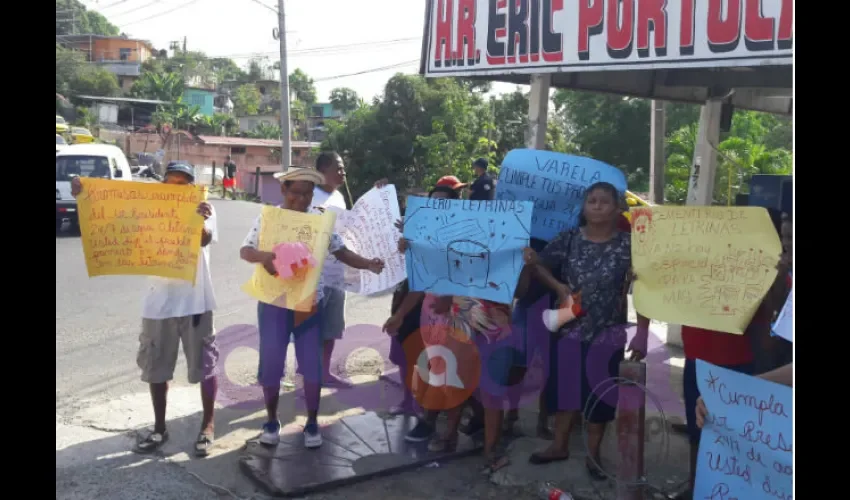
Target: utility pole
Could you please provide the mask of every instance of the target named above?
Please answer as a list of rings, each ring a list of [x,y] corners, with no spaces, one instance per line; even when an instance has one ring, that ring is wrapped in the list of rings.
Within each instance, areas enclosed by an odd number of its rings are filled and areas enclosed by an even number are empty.
[[[651,202],[655,204],[663,204],[665,197],[665,173],[666,155],[665,151],[666,129],[666,101],[658,100],[651,100],[651,133],[650,156],[650,192],[649,197]]]
[[[282,145],[281,158],[282,168],[284,171],[292,165],[291,145],[290,99],[288,76],[286,34],[284,4],[284,0],[278,0],[278,13],[279,21],[278,36],[280,44],[280,94],[281,100],[280,119],[281,137]]]

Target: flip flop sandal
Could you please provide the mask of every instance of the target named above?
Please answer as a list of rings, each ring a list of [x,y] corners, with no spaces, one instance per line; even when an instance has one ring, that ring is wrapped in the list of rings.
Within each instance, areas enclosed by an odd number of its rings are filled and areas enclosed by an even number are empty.
[[[168,441],[169,435],[167,431],[162,433],[156,432],[151,432],[142,439],[138,440],[136,445],[133,450],[135,453],[146,454],[151,453],[161,448],[164,443]]]
[[[195,453],[197,457],[205,457],[209,455],[209,449],[213,443],[213,438],[210,434],[199,433],[195,443]]]
[[[569,454],[564,455],[560,456],[555,456],[549,455],[542,453],[532,453],[529,457],[529,463],[536,465],[541,465],[556,462],[565,461],[570,458]]]
[[[490,475],[503,468],[507,466],[511,463],[509,458],[507,454],[495,452],[494,453],[490,453],[486,459],[487,463],[486,467],[482,470],[482,474]]]
[[[602,481],[607,479],[607,475],[602,471],[596,465],[586,462],[586,469],[592,480],[597,481]]]

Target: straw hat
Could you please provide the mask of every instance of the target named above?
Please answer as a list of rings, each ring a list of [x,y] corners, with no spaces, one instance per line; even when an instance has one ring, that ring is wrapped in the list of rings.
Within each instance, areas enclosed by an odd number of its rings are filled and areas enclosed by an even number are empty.
[[[286,181],[305,181],[320,185],[325,183],[325,179],[323,174],[312,168],[291,166],[286,171],[275,173],[274,177],[282,183]]]

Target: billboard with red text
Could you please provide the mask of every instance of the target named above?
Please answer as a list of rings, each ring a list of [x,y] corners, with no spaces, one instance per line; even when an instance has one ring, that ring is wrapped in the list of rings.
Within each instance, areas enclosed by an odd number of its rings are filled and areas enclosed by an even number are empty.
[[[430,77],[496,75],[514,73],[528,73],[782,65],[792,64],[793,32],[793,0],[427,0],[428,5],[423,54],[425,75]]]

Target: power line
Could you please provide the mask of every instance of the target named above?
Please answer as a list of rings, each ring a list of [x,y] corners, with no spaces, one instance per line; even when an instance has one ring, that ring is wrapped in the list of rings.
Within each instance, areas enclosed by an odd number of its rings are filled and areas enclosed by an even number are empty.
[[[393,43],[415,41],[421,41],[420,37],[412,37],[410,38],[397,39],[378,41],[374,41],[345,44],[297,49],[287,52],[292,55],[305,54],[313,54],[331,51],[346,51],[352,48],[373,48],[382,46]],[[258,52],[220,55],[208,55],[209,58],[236,58],[259,57],[266,55],[274,55],[278,52],[271,51],[267,52]]]
[[[407,61],[381,67],[369,69],[353,73],[332,76],[313,79],[313,82],[319,82],[332,80],[372,73],[393,69],[410,65],[415,63],[417,64],[420,62],[418,58],[414,60]]]
[[[251,0],[251,1],[260,5],[271,11],[276,15],[278,15],[278,13],[277,9],[259,0]]]
[[[109,8],[120,4],[125,3],[130,0],[118,0],[116,1],[103,6],[97,6],[99,10]]]
[[[154,0],[150,2],[143,4],[139,6],[123,12],[115,13],[109,15],[113,17],[121,16],[137,11],[141,9],[160,2],[162,0]]]
[[[197,2],[199,0],[189,0],[189,1],[175,7],[169,10],[159,13],[140,19],[126,23],[122,23],[122,27],[125,27],[134,24],[152,19],[158,17],[169,14],[175,11],[186,7],[192,4]]]

